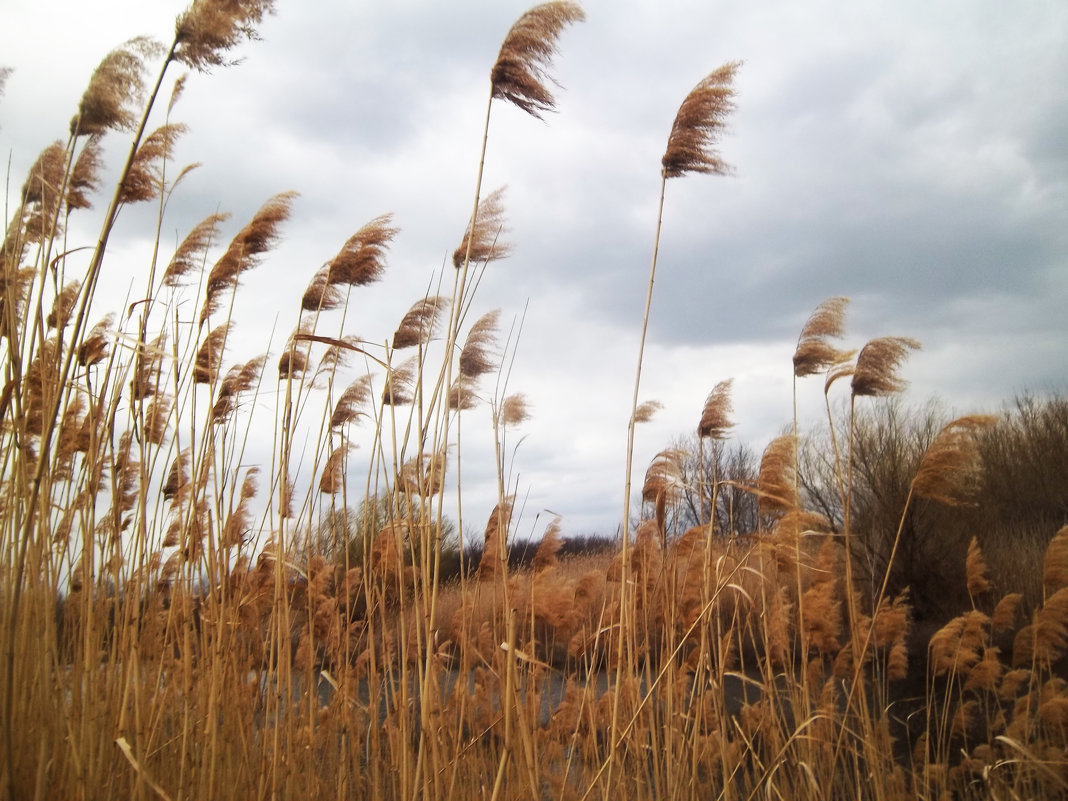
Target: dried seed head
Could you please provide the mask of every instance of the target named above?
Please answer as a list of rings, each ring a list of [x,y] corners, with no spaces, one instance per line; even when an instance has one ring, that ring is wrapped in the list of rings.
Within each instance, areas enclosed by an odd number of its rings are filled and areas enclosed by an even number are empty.
[[[224,323],[209,332],[198,350],[195,360],[193,377],[194,383],[212,383],[217,380],[221,367],[223,351],[231,323]]]
[[[500,421],[502,425],[517,425],[529,419],[530,415],[529,405],[525,396],[521,393],[516,393],[505,397],[501,405],[500,416]]]
[[[533,564],[534,572],[542,572],[558,564],[558,553],[563,545],[563,539],[561,535],[561,520],[558,516],[548,526],[535,553]]]
[[[885,337],[872,340],[863,347],[858,355],[851,383],[853,396],[879,396],[897,393],[903,390],[908,384],[894,375],[895,371],[911,350],[919,349],[921,345],[917,340],[904,337]]]
[[[577,3],[557,1],[540,4],[524,13],[508,32],[491,72],[492,97],[507,100],[540,120],[542,113],[555,110],[555,100],[546,82],[557,83],[547,74],[551,60],[557,51],[557,39],[567,25],[584,20],[585,14]]]
[[[236,409],[238,394],[249,390],[256,386],[259,382],[267,356],[264,354],[245,363],[233,366],[227,373],[220,384],[212,411],[212,422],[218,424],[228,419]]]
[[[731,392],[733,379],[729,378],[718,383],[706,399],[697,430],[699,438],[724,439],[728,430],[734,426],[733,421],[729,419],[732,411]]]
[[[500,235],[507,231],[504,220],[503,198],[505,187],[500,187],[480,200],[473,224],[469,224],[460,245],[453,254],[453,265],[459,270],[466,263],[485,263],[507,257],[511,252],[511,246],[499,240]]]
[[[795,377],[809,376],[852,358],[846,352],[835,348],[826,341],[830,338],[841,338],[844,334],[844,318],[849,299],[844,297],[833,297],[821,303],[810,316],[802,329],[793,358],[794,372]]]
[[[642,403],[636,408],[633,421],[637,424],[650,422],[658,411],[663,408],[663,404],[656,400],[650,400]]]
[[[680,177],[690,172],[728,175],[733,169],[721,159],[716,149],[730,113],[735,109],[733,81],[741,62],[729,62],[705,77],[690,93],[679,108],[670,134],[666,151],[662,159],[663,174],[665,178]]]
[[[442,296],[430,296],[417,301],[404,316],[393,336],[392,347],[397,350],[418,345],[426,345],[434,334],[440,321],[441,314],[451,301]]]
[[[512,498],[508,498],[495,506],[490,516],[485,529],[483,550],[478,569],[478,577],[480,581],[490,580],[497,574],[500,563],[505,560],[507,538],[513,506]]]
[[[137,151],[120,188],[119,201],[123,203],[131,203],[147,201],[157,197],[162,190],[163,170],[164,164],[172,158],[173,149],[179,137],[188,130],[187,125],[167,123],[146,136]]]
[[[67,284],[55,297],[52,308],[46,319],[47,327],[61,330],[66,327],[76,304],[81,286],[77,280]]]
[[[259,39],[256,27],[266,16],[274,12],[274,0],[194,0],[187,10],[176,19],[175,59],[191,68],[204,72],[215,66],[224,66],[234,62],[227,60],[226,53],[246,40]]]
[[[193,228],[176,250],[164,273],[163,282],[167,287],[178,287],[184,278],[194,270],[203,266],[207,249],[213,242],[219,225],[230,218],[229,213],[215,213],[204,219]]]
[[[388,245],[399,229],[392,225],[392,215],[386,214],[375,218],[366,224],[349,239],[335,257],[321,268],[313,278],[302,298],[302,309],[309,311],[336,309],[345,301],[343,287],[366,286],[380,279],[385,270],[385,257]]]
[[[461,376],[468,379],[475,379],[495,369],[498,356],[493,352],[496,342],[500,309],[495,309],[481,316],[471,328],[460,354],[458,363]]]
[[[455,411],[462,411],[469,410],[476,407],[479,399],[472,387],[472,383],[461,375],[453,383],[450,388],[448,398],[448,409]]]
[[[654,458],[647,469],[642,490],[642,501],[649,503],[667,502],[681,492],[683,488],[683,464],[686,454],[681,449],[667,449],[658,453]]]
[[[333,449],[328,457],[319,485],[319,491],[324,494],[333,494],[341,491],[344,485],[344,477],[345,459],[352,446],[348,444],[344,444]]]
[[[382,402],[387,405],[399,406],[411,403],[414,398],[413,393],[418,365],[417,357],[413,357],[400,365],[388,370],[386,376],[386,384],[383,391]]]
[[[969,595],[973,597],[988,591],[991,587],[988,575],[988,569],[978,544],[977,538],[973,536],[969,544],[966,557],[966,582]]]
[[[278,366],[279,380],[294,379],[300,378],[308,368],[310,349],[310,341],[305,338],[312,333],[314,321],[301,320],[297,327],[291,334],[287,341],[285,349],[279,359]]]
[[[797,442],[795,435],[782,435],[771,441],[763,453],[758,474],[758,508],[761,515],[772,513],[786,513],[798,507],[797,487],[794,468]]]
[[[23,201],[26,206],[23,238],[24,242],[38,242],[52,235],[54,226],[59,226],[58,214],[62,197],[61,193],[67,162],[66,148],[56,140],[42,151],[31,168],[22,190]]]
[[[80,102],[78,112],[71,121],[70,130],[73,135],[96,135],[112,130],[132,129],[145,87],[145,74],[148,61],[163,54],[163,48],[159,43],[145,37],[137,37],[109,53],[98,65]]]
[[[337,429],[349,423],[357,421],[360,416],[366,416],[366,408],[371,396],[371,375],[364,375],[352,382],[343,392],[333,410],[330,422],[330,428]]]
[[[976,437],[979,431],[994,424],[997,418],[987,415],[970,415],[956,419],[945,426],[931,443],[920,462],[912,487],[915,495],[951,506],[962,506],[971,504],[978,489],[981,467]]]
[[[1051,593],[1068,585],[1068,526],[1063,526],[1052,538],[1046,550],[1044,559],[1043,582],[1045,589]]]
[[[162,445],[166,437],[167,431],[167,424],[174,405],[173,398],[165,394],[156,394],[148,405],[145,411],[144,428],[143,435],[146,442],[157,445]]]
[[[200,316],[201,324],[222,306],[222,293],[235,288],[242,274],[258,265],[263,255],[275,245],[280,235],[280,226],[289,216],[297,193],[290,191],[277,195],[266,202],[257,212],[252,219],[232,240],[227,250],[211,270],[207,279],[205,300]]]
[[[67,195],[67,210],[86,209],[92,206],[87,196],[95,192],[99,187],[99,175],[102,165],[102,152],[99,136],[92,136],[87,140],[73,166],[68,180]]]

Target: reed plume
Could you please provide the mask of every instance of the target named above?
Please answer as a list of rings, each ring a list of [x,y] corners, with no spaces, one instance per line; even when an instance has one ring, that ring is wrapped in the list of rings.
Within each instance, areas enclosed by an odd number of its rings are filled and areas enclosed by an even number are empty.
[[[680,177],[691,172],[724,175],[730,175],[734,169],[721,158],[716,149],[730,114],[735,110],[733,81],[742,62],[734,61],[725,64],[705,77],[687,96],[677,112],[662,161],[664,178]]]
[[[464,411],[472,409],[477,406],[479,398],[473,389],[471,381],[461,376],[454,381],[450,387],[447,401],[449,409],[455,411]]]
[[[254,466],[248,469],[242,483],[237,508],[232,511],[223,526],[221,543],[224,548],[240,547],[250,539],[252,532],[250,506],[258,491],[258,476],[260,471],[259,467]]]
[[[137,150],[129,168],[121,183],[119,194],[119,203],[131,203],[147,201],[156,197],[162,191],[162,165],[172,158],[173,150],[178,138],[188,130],[187,126],[174,123],[167,123],[146,136]]]
[[[854,397],[869,396],[882,396],[900,392],[908,385],[894,373],[911,350],[920,349],[921,345],[917,340],[905,337],[884,337],[869,341],[861,350],[857,359],[851,382],[852,393]]]
[[[987,415],[968,415],[952,421],[942,429],[925,452],[912,483],[912,491],[915,495],[950,506],[963,506],[971,503],[978,489],[980,470],[978,447],[976,437],[979,431],[994,424],[997,418]]]
[[[392,215],[385,214],[372,219],[349,238],[337,254],[316,273],[302,297],[301,308],[306,311],[329,310],[339,308],[344,301],[343,287],[366,286],[380,279],[385,272],[385,259],[389,244],[398,231],[392,224]]]
[[[91,136],[83,146],[71,169],[68,181],[66,201],[68,210],[92,208],[89,196],[99,190],[100,173],[103,163],[100,136]]]
[[[798,339],[793,359],[794,377],[805,377],[822,371],[852,358],[852,352],[838,349],[831,345],[827,340],[844,336],[844,318],[849,299],[845,297],[833,297],[822,302],[810,316],[803,327]]]
[[[319,491],[324,494],[334,494],[342,490],[344,486],[344,479],[345,459],[352,446],[347,443],[333,449],[328,458],[319,483]]]
[[[366,409],[371,396],[371,375],[363,375],[352,382],[342,393],[334,407],[330,420],[330,428],[338,429],[367,415]]]
[[[24,244],[43,241],[59,231],[60,222],[58,218],[62,203],[62,187],[65,179],[67,154],[64,145],[57,140],[45,148],[38,156],[31,168],[22,189],[22,197],[25,208],[22,235],[13,237]]]
[[[297,192],[290,191],[279,194],[268,200],[257,212],[246,226],[238,232],[223,255],[214,265],[207,278],[205,299],[200,316],[201,325],[222,306],[222,294],[237,287],[241,275],[258,265],[263,255],[275,245],[280,236],[280,226],[290,215]]]
[[[256,26],[268,15],[274,12],[274,0],[194,0],[188,9],[178,16],[176,24],[174,56],[175,60],[201,72],[208,72],[212,67],[230,65],[225,55],[230,50],[247,40],[255,40],[259,38]]]
[[[53,302],[52,308],[46,318],[46,324],[49,328],[53,328],[61,330],[65,328],[75,307],[81,286],[80,282],[72,281],[64,286],[62,290],[57,294]]]
[[[205,338],[197,352],[194,363],[193,379],[194,383],[211,383],[215,382],[221,369],[223,351],[231,323],[225,323],[210,331]]]
[[[557,52],[557,40],[566,26],[586,19],[584,13],[577,3],[554,0],[534,7],[523,14],[513,25],[504,40],[497,59],[491,71],[492,97],[507,100],[534,117],[541,119],[543,113],[555,111],[555,100],[547,82],[559,85],[548,74],[552,58]]]
[[[478,577],[480,581],[488,581],[493,579],[506,562],[506,545],[513,507],[513,502],[511,498],[505,498],[494,507],[485,528],[483,550],[478,567]]]
[[[500,235],[507,231],[504,220],[504,211],[503,198],[506,187],[500,187],[481,199],[473,219],[467,228],[460,244],[453,254],[453,266],[460,270],[466,263],[486,263],[507,257],[513,248],[499,239]]]
[[[732,412],[731,391],[734,379],[730,378],[717,383],[706,399],[697,429],[698,438],[710,438],[719,440],[725,438],[728,430],[734,426],[734,422],[729,418]]]
[[[978,543],[977,538],[973,535],[968,546],[965,563],[966,573],[966,583],[968,592],[973,598],[989,590],[991,586],[988,574],[988,568]]]
[[[495,369],[497,362],[497,354],[493,352],[496,342],[500,309],[495,309],[481,316],[471,328],[459,355],[458,364],[461,376],[467,379],[475,379]]]
[[[233,365],[223,378],[219,386],[216,396],[216,401],[212,409],[212,422],[218,424],[226,421],[236,409],[238,393],[246,392],[258,384],[268,354],[264,354],[243,364]]]
[[[172,288],[179,286],[188,275],[204,265],[207,250],[214,241],[220,224],[229,219],[231,214],[224,212],[218,212],[210,215],[195,226],[187,235],[175,251],[163,275],[163,284]]]
[[[90,136],[102,134],[110,130],[133,130],[137,125],[139,107],[145,91],[147,63],[163,54],[163,48],[158,42],[146,37],[137,37],[112,51],[97,66],[81,99],[77,113],[71,120],[70,131],[73,136]]]
[[[561,519],[557,516],[547,528],[535,553],[533,564],[534,572],[541,572],[558,565],[558,554],[563,544],[563,539],[561,533]]]
[[[657,412],[663,408],[663,404],[659,401],[655,400],[650,400],[642,403],[636,408],[634,417],[636,423],[646,423],[651,421]]]
[[[436,331],[440,322],[441,314],[449,302],[448,298],[441,296],[430,296],[417,301],[404,316],[393,336],[392,347],[396,350],[404,349],[418,345],[425,346],[430,340]]]
[[[445,453],[424,453],[410,459],[402,465],[399,483],[405,492],[422,497],[430,497],[439,493],[443,486],[446,464]]]
[[[294,379],[300,378],[308,368],[310,343],[307,338],[313,331],[313,321],[302,320],[291,334],[287,341],[285,348],[278,361],[278,370],[279,380]]]
[[[1054,536],[1047,547],[1044,558],[1042,581],[1047,593],[1052,593],[1068,585],[1068,525],[1061,528]]]
[[[392,368],[387,372],[385,385],[382,396],[382,403],[386,405],[400,406],[410,404],[413,400],[418,367],[418,357],[412,357],[401,364]]]
[[[166,438],[169,418],[174,406],[174,399],[166,394],[159,393],[154,396],[147,406],[144,419],[143,436],[145,441],[151,444],[162,445]]]
[[[768,444],[763,453],[760,464],[757,485],[759,514],[764,515],[774,513],[786,513],[797,508],[799,501],[794,473],[796,457],[797,438],[791,434],[778,436]]]
[[[502,425],[518,425],[528,420],[531,415],[528,401],[523,393],[514,393],[504,398],[502,402],[500,412],[499,419]]]

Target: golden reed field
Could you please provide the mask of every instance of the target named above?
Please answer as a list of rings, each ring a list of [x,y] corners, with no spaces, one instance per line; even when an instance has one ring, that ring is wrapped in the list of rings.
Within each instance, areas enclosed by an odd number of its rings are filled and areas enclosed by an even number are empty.
[[[529,413],[522,395],[503,392],[499,312],[478,309],[479,277],[506,253],[503,194],[477,190],[438,295],[418,296],[384,347],[348,335],[337,314],[368,284],[388,280],[389,245],[399,233],[388,214],[367,221],[308,282],[298,307],[280,310],[293,332],[273,355],[231,353],[232,302],[251,270],[266,270],[297,195],[275,195],[227,241],[227,214],[211,211],[173,250],[160,239],[165,202],[184,174],[170,156],[182,134],[179,70],[219,68],[273,8],[271,0],[196,0],[178,19],[171,43],[131,40],[106,55],[92,75],[65,137],[44,148],[10,207],[0,258],[0,458],[0,775],[6,799],[715,799],[1029,799],[1068,797],[1068,533],[1065,498],[1068,402],[1023,397],[1009,413],[947,419],[903,407],[901,369],[919,342],[894,336],[844,348],[846,298],[825,300],[798,334],[793,379],[824,379],[826,429],[782,434],[753,460],[730,461],[731,380],[712,387],[687,447],[666,447],[645,470],[639,514],[624,510],[620,537],[599,543],[569,541],[556,520],[525,556],[519,553],[505,475],[506,433]],[[554,108],[552,60],[565,29],[584,20],[578,4],[557,0],[533,7],[509,30],[493,65],[485,131],[502,102],[539,117]],[[735,105],[733,61],[710,72],[679,106],[662,161],[662,180],[729,172],[716,147]],[[465,413],[489,397],[493,424],[498,488],[496,508],[464,512],[480,519],[481,542],[463,543],[444,496]],[[101,313],[97,291],[112,259],[115,218],[130,204],[155,204],[157,253],[132,306]],[[271,386],[270,467],[246,467],[250,415]],[[103,219],[98,241],[68,242],[68,222],[92,208]],[[630,498],[634,428],[656,410],[638,402],[639,352],[625,490]],[[126,161],[105,165],[104,141],[121,140]],[[310,436],[315,463],[293,456]],[[166,110],[165,123],[149,131],[150,112]]]

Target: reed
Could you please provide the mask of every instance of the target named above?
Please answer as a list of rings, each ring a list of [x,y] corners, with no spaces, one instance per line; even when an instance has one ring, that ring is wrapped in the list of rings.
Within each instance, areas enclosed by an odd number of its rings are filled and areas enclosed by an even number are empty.
[[[997,419],[971,414],[936,429],[907,471],[908,497],[892,511],[897,532],[863,587],[855,575],[874,534],[852,505],[861,467],[855,398],[901,393],[899,369],[916,342],[905,338],[874,340],[856,354],[829,341],[845,338],[843,297],[821,303],[801,331],[792,365],[794,379],[824,372],[831,443],[822,454],[831,503],[813,505],[818,487],[798,424],[766,446],[755,477],[718,473],[681,447],[664,447],[644,473],[639,512],[610,550],[574,554],[562,519],[549,520],[525,565],[518,559],[515,532],[525,513],[515,474],[520,427],[534,411],[527,395],[509,386],[522,320],[501,343],[501,309],[477,315],[480,271],[520,247],[505,240],[504,192],[481,193],[481,162],[472,212],[451,263],[387,333],[355,337],[349,324],[360,290],[389,276],[388,251],[400,232],[389,213],[372,218],[322,262],[288,312],[292,333],[266,353],[241,353],[236,297],[278,266],[271,257],[300,205],[295,191],[276,194],[228,238],[229,215],[211,212],[170,251],[161,240],[167,202],[187,172],[173,164],[183,83],[174,86],[162,126],[146,134],[170,64],[204,71],[229,65],[232,46],[251,37],[273,4],[196,2],[179,17],[169,46],[136,39],[104,57],[75,113],[68,140],[47,145],[26,176],[0,246],[0,460],[0,684],[0,785],[6,798],[590,798],[827,797],[848,799],[1058,797],[1067,793],[1068,530],[1061,521],[1028,540],[1031,586],[1016,590],[992,549],[1000,540],[979,527],[954,556],[963,602],[922,631],[913,593],[896,584],[909,517],[930,506],[966,516],[980,499],[999,497],[997,473],[1059,463],[1060,402]],[[532,9],[509,31],[491,73],[491,96],[539,118],[556,107],[548,69],[562,30],[583,18],[573,3],[553,2]],[[714,148],[733,105],[734,63],[703,80],[680,108],[662,163],[661,205],[667,178],[729,170]],[[132,308],[106,309],[100,276],[123,269],[113,240],[117,211],[133,203],[153,203],[152,256]],[[722,444],[735,426],[729,378],[717,384],[695,414],[697,447]],[[460,457],[492,463],[499,492],[492,510],[464,510]],[[751,531],[715,522],[726,494],[748,493],[757,509]],[[470,408],[490,409],[492,454],[460,438]],[[83,251],[65,237],[102,196],[100,236]],[[634,428],[661,407],[637,402],[641,352],[628,437],[627,499]],[[109,172],[101,142],[121,135],[127,157]],[[482,520],[481,551],[464,542],[461,515]],[[830,398],[850,378],[848,417],[834,420]],[[691,496],[712,514],[684,524],[678,508]],[[1038,498],[1057,498],[1042,469],[1026,475]],[[460,519],[450,521],[443,498],[455,481]],[[848,458],[840,457],[836,432],[850,427]]]

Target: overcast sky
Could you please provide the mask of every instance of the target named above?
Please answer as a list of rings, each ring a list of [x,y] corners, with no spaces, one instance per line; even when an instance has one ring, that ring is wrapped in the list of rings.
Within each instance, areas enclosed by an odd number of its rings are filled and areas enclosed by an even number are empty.
[[[512,475],[525,509],[521,531],[544,527],[546,510],[563,515],[565,533],[614,532],[621,516],[628,415],[656,221],[660,163],[677,106],[700,79],[727,60],[745,60],[736,82],[738,108],[719,152],[737,170],[733,177],[690,176],[669,181],[641,395],[665,404],[653,422],[638,428],[635,483],[656,452],[695,429],[706,395],[718,381],[734,378],[735,435],[758,451],[791,420],[791,358],[801,326],[818,303],[836,294],[850,297],[845,346],[888,335],[915,336],[924,346],[902,368],[913,402],[939,397],[951,412],[995,411],[1019,392],[1063,392],[1068,384],[1068,5],[1060,0],[854,2],[589,0],[586,21],[563,32],[554,64],[558,111],[541,122],[500,101],[493,106],[484,188],[504,186],[512,256],[489,267],[477,298],[476,313],[500,306],[505,330],[527,310],[508,390],[526,394],[534,417],[509,436],[517,443]],[[279,2],[259,41],[241,47],[242,65],[192,77],[173,117],[191,126],[177,150],[180,163],[201,162],[175,194],[164,225],[164,246],[172,248],[194,224],[216,209],[232,212],[227,239],[271,196],[286,189],[301,192],[281,245],[244,283],[233,314],[241,337],[230,344],[227,363],[256,356],[274,331],[276,352],[296,321],[296,299],[313,274],[365,221],[389,211],[400,229],[383,283],[355,294],[344,331],[381,343],[440,272],[464,232],[473,196],[491,67],[508,28],[529,5],[512,2]],[[184,2],[6,0],[0,37],[0,66],[15,67],[0,103],[0,147],[11,164],[10,195],[39,151],[65,131],[93,68],[108,50],[136,34],[168,39]],[[487,417],[475,415],[463,430],[476,452],[464,454],[466,515],[487,515],[495,492]],[[149,246],[151,209],[124,211],[115,240],[118,256],[135,264]],[[822,380],[814,377],[800,387],[806,426],[821,425]],[[116,310],[126,285],[115,276]]]

